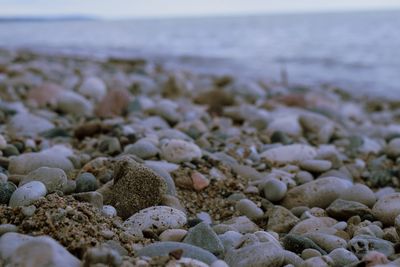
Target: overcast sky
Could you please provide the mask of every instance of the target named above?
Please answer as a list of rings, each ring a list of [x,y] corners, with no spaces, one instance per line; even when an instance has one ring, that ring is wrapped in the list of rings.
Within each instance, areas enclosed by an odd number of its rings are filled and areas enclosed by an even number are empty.
[[[342,10],[357,10],[366,9],[370,10],[387,9],[400,9],[400,0],[0,0],[0,16],[29,15],[29,16],[46,15],[89,15],[110,18],[143,17],[188,16],[210,15],[221,14],[239,14],[297,12],[331,11]]]

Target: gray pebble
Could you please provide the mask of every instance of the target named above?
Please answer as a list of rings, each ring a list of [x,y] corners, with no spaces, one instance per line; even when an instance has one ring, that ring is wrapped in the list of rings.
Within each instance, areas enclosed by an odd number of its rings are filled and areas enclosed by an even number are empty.
[[[12,195],[10,199],[9,205],[12,207],[22,206],[26,206],[41,198],[42,197],[46,196],[47,192],[45,185],[41,182],[37,181],[32,181],[16,189]]]
[[[287,187],[286,184],[279,180],[275,179],[270,179],[270,180],[266,182],[263,188],[263,191],[266,198],[267,199],[271,201],[276,202],[282,200],[285,196],[287,191]]]
[[[11,182],[0,182],[0,204],[8,204],[13,193],[17,188],[17,186]]]
[[[76,179],[76,191],[77,193],[81,192],[85,192],[94,191],[98,188],[98,184],[96,178],[93,174],[89,173],[80,173]]]

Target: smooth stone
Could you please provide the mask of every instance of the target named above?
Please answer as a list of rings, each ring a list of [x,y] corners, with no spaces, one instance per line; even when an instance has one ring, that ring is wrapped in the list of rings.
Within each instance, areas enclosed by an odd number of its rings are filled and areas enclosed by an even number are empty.
[[[185,213],[187,212],[185,208],[181,203],[179,199],[177,197],[172,195],[164,194],[162,197],[161,205],[168,206],[179,210]]]
[[[103,195],[98,192],[80,192],[82,193],[77,193],[73,194],[73,197],[77,200],[81,202],[85,202],[89,203],[100,210],[102,210],[103,204]]]
[[[136,255],[141,256],[153,257],[160,256],[168,256],[170,252],[178,250],[182,250],[183,252],[182,256],[198,260],[210,265],[214,262],[218,260],[218,258],[208,251],[198,247],[188,244],[184,243],[164,241],[165,242],[159,242],[148,245],[138,251]]]
[[[285,196],[287,192],[287,185],[281,181],[276,179],[271,179],[267,181],[263,187],[263,191],[266,199],[267,199],[273,202],[277,202],[283,199]]]
[[[372,216],[372,211],[365,205],[358,202],[339,199],[336,199],[326,210],[329,216],[339,220],[346,220],[353,216],[359,216],[362,218],[367,218],[365,217],[371,218]]]
[[[100,142],[98,148],[100,152],[110,155],[115,155],[120,153],[121,151],[121,145],[118,138],[114,137],[106,137]]]
[[[145,163],[146,166],[153,169],[153,167],[156,168],[160,168],[164,170],[169,173],[170,173],[179,169],[179,165],[177,164],[167,162],[163,161],[158,161],[146,160]]]
[[[213,227],[214,231],[218,234],[222,234],[230,230],[234,230],[238,232],[243,234],[248,233],[253,233],[261,229],[253,222],[248,218],[245,216],[240,216],[238,217],[234,217],[220,224]]]
[[[97,190],[98,186],[98,183],[96,177],[91,173],[86,172],[78,175],[78,176],[76,179],[76,187],[75,191],[78,193],[84,192],[88,192]]]
[[[16,248],[14,252],[9,256],[8,263],[12,266],[48,266],[71,267],[80,267],[81,265],[80,260],[71,254],[61,245],[56,241],[50,237],[46,236],[39,236],[25,242]]]
[[[300,168],[302,168],[304,170],[312,172],[316,172],[321,173],[329,170],[332,168],[332,164],[330,161],[326,160],[306,160],[301,162],[300,163]]]
[[[284,250],[272,242],[263,242],[259,243],[252,244],[228,251],[224,259],[229,266],[234,267],[261,267],[265,266],[274,267],[279,267],[283,264],[284,260]]]
[[[135,143],[127,146],[124,149],[124,153],[128,154],[132,154],[137,156],[142,159],[148,159],[154,157],[159,154],[160,150],[151,142],[147,140],[141,139]]]
[[[31,204],[42,197],[46,196],[47,192],[45,185],[41,182],[37,181],[32,181],[16,189],[11,196],[9,204],[11,207],[26,206]]]
[[[62,169],[58,168],[41,167],[31,172],[26,176],[23,178],[19,185],[21,186],[22,185],[27,183],[31,181],[39,181],[45,184],[46,188],[49,193],[52,193],[56,191],[63,191],[63,188],[66,186],[67,182],[67,175]]]
[[[7,146],[7,142],[3,135],[0,134],[0,150],[2,150],[6,148]]]
[[[310,239],[314,242],[325,251],[328,252],[328,253],[337,248],[346,248],[347,244],[346,240],[336,236],[322,233],[308,233],[304,235],[304,236]]]
[[[63,90],[58,96],[57,99],[57,109],[64,113],[71,114],[79,116],[91,115],[93,112],[93,108],[94,108],[92,103],[84,97],[79,94],[72,91]]]
[[[306,145],[296,144],[288,145],[270,149],[260,154],[260,156],[265,159],[272,164],[281,165],[300,162],[305,160],[312,159],[317,155],[316,149],[310,146]]]
[[[7,125],[7,129],[12,136],[26,136],[33,137],[40,133],[54,128],[54,124],[47,120],[41,117],[28,113],[20,113],[13,116],[10,120]]]
[[[375,217],[384,224],[389,226],[394,225],[394,221],[396,217],[400,214],[400,193],[395,193],[388,195],[384,196],[377,201],[373,207],[372,211]]]
[[[333,201],[337,199],[343,191],[352,186],[352,183],[343,179],[338,178],[334,177],[326,177],[317,179],[305,184],[293,188],[288,191],[281,205],[289,209],[297,206],[301,206],[316,207],[325,208],[330,205]]]
[[[17,233],[13,232],[3,234],[0,238],[0,260],[7,262],[12,255],[17,249],[19,247],[23,244],[33,239],[34,237],[27,235]]]
[[[291,234],[287,234],[283,239],[283,245],[285,249],[295,253],[298,254],[302,253],[303,250],[311,248],[319,251],[322,255],[326,255],[326,252],[314,242],[310,239],[306,237],[298,235]]]
[[[388,143],[386,149],[386,153],[389,157],[396,158],[400,156],[400,138],[394,138]]]
[[[0,182],[0,204],[8,204],[12,195],[17,188],[17,186],[11,182]]]
[[[374,193],[376,197],[377,201],[378,200],[383,197],[387,195],[388,195],[392,194],[396,192],[394,188],[390,187],[384,187],[382,188],[381,188]]]
[[[298,223],[291,229],[290,234],[296,234],[301,235],[306,233],[313,232],[317,231],[318,229],[325,228],[333,227],[337,222],[335,219],[328,217],[311,217],[311,218],[303,220]]]
[[[366,254],[370,251],[377,251],[382,253],[387,256],[390,256],[395,253],[395,251],[392,243],[388,241],[371,236],[367,235],[359,235],[354,237],[348,242],[348,246],[350,250],[351,251],[359,258],[363,257]]]
[[[33,216],[33,215],[36,211],[37,210],[36,206],[32,205],[28,206],[25,206],[21,207],[21,212],[25,217],[29,217]]]
[[[302,130],[301,126],[298,121],[298,116],[294,115],[290,115],[286,116],[281,116],[271,121],[268,125],[267,129],[267,133],[271,134],[275,132],[281,132],[286,134],[291,137],[298,137],[302,135]]]
[[[310,258],[303,262],[299,267],[317,267],[315,266],[322,267],[331,267],[333,263],[333,260],[328,256],[319,256],[321,257],[316,257]]]
[[[295,266],[301,266],[299,265],[303,264],[304,260],[296,254],[290,251],[286,250],[284,250],[284,266],[290,265]]]
[[[200,148],[196,145],[192,143],[181,140],[173,139],[168,141],[161,146],[161,158],[166,160],[169,162],[176,163],[189,162],[195,159],[200,159],[202,156],[202,152]]]
[[[313,181],[314,179],[313,175],[311,173],[304,171],[299,171],[294,178],[298,185],[300,185]]]
[[[72,155],[72,152],[64,147],[60,146],[54,146],[54,147],[38,152],[25,153],[15,157],[11,157],[8,169],[11,174],[26,174],[39,168],[42,167],[59,168],[63,170],[67,173],[75,168],[72,163],[68,158],[68,156]]]
[[[81,85],[79,86],[78,91],[80,94],[89,98],[99,101],[103,98],[107,91],[107,89],[106,85],[103,80],[99,78],[94,76],[89,76],[91,77],[85,77]]]
[[[221,241],[217,235],[213,230],[207,223],[202,222],[191,228],[190,228],[186,236],[183,241],[184,242],[204,249],[212,253],[217,256],[222,255],[224,251],[224,247]]]
[[[178,229],[183,227],[187,222],[187,218],[185,214],[181,211],[170,207],[164,206],[154,206],[142,210],[128,218],[123,224],[127,228],[129,232],[139,235],[141,235],[142,231],[151,229],[156,231],[161,232],[168,229]]]
[[[166,241],[181,242],[184,238],[186,235],[188,231],[183,229],[167,229],[161,233],[159,237],[160,239],[160,241]]]
[[[275,206],[270,209],[269,208],[267,212],[268,220],[267,229],[278,233],[287,233],[301,220],[298,218],[285,208],[281,206]]]
[[[229,267],[229,266],[225,261],[221,260],[218,260],[216,261],[209,266],[211,267]]]
[[[16,225],[12,224],[0,224],[0,237],[5,234],[11,232],[18,232],[18,227]]]
[[[254,202],[248,199],[242,199],[238,201],[235,206],[236,210],[242,215],[244,215],[248,217],[248,218],[252,220],[261,218],[264,214],[263,210],[257,206]]]
[[[131,99],[131,95],[127,89],[113,88],[107,91],[106,95],[97,103],[95,110],[95,114],[100,117],[105,118],[113,117],[117,116],[121,116],[127,109]]]
[[[358,258],[351,252],[344,248],[336,248],[329,253],[330,258],[331,257],[334,262],[334,267],[340,267],[352,264],[358,262]]]
[[[121,266],[123,261],[121,255],[115,250],[106,245],[100,245],[102,246],[90,248],[86,251],[83,259],[84,261],[84,266]]]
[[[235,231],[228,231],[223,234],[218,235],[218,236],[222,243],[224,247],[225,252],[226,252],[237,247],[240,243],[242,239],[243,235]]]
[[[112,218],[116,216],[117,216],[117,210],[112,206],[108,205],[104,205],[102,208],[102,214],[107,217]]]
[[[305,249],[301,252],[301,257],[305,260],[309,259],[310,258],[322,256],[321,252],[315,249],[309,248]]]
[[[122,158],[116,162],[114,169],[114,182],[108,194],[103,194],[104,198],[104,204],[111,205],[116,208],[118,214],[121,218],[126,219],[137,212],[151,206],[158,205],[162,202],[162,196],[166,193],[167,187],[165,180],[143,164],[140,164],[129,158]]]
[[[340,194],[340,198],[344,200],[355,201],[363,204],[369,206],[367,207],[372,207],[375,203],[376,202],[376,198],[374,193],[368,186],[361,184],[354,184],[353,186],[347,189],[343,192]]]
[[[316,134],[318,143],[325,144],[323,143],[328,143],[334,133],[335,129],[335,125],[333,121],[326,117],[320,114],[309,112],[311,113],[304,113],[299,116],[299,122],[306,132],[307,131]]]

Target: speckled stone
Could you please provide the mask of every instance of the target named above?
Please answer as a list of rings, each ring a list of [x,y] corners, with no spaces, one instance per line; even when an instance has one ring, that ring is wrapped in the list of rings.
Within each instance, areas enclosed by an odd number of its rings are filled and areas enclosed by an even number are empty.
[[[17,186],[11,182],[0,182],[0,204],[8,204],[12,194],[17,188]]]
[[[97,190],[98,186],[98,183],[95,176],[93,174],[89,173],[80,173],[76,179],[76,191],[77,193],[84,192],[88,192]]]

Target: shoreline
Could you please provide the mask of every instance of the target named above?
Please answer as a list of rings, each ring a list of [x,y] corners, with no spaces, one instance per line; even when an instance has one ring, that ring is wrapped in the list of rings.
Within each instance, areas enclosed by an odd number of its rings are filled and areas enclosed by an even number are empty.
[[[361,263],[386,263],[399,264],[400,222],[399,163],[400,153],[400,101],[369,96],[356,96],[332,86],[309,87],[268,82],[230,75],[194,73],[183,67],[171,68],[162,60],[113,57],[94,58],[68,54],[47,54],[26,50],[0,51],[0,201],[0,261],[0,265],[10,263],[49,262],[73,266],[101,264],[113,266],[208,266],[217,267],[228,266],[354,266]],[[6,251],[6,245],[11,242],[18,245]]]

